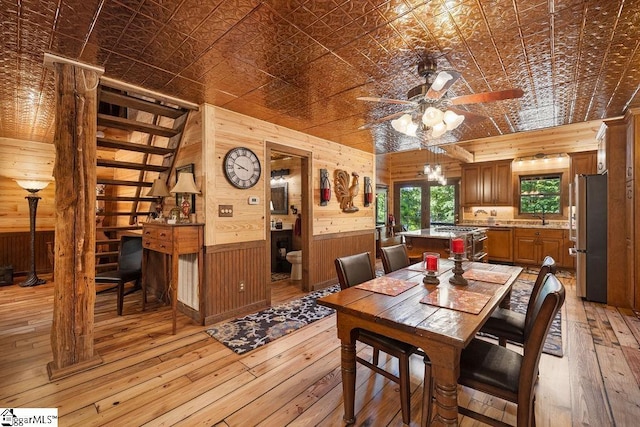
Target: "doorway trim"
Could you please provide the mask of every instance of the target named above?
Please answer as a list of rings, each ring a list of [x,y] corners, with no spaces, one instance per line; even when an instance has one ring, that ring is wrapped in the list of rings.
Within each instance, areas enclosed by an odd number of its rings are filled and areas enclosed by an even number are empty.
[[[301,158],[301,218],[302,228],[301,233],[302,249],[302,279],[301,287],[303,291],[308,292],[311,290],[310,279],[310,264],[309,260],[311,236],[313,231],[312,219],[313,215],[312,208],[312,184],[311,180],[312,172],[312,152],[300,149],[267,140],[265,140],[266,156],[265,180],[270,179],[271,173],[271,161],[272,151],[276,151],[280,153],[288,154]],[[265,205],[265,213],[264,222],[266,233],[265,251],[267,258],[266,267],[267,265],[266,277],[271,278],[271,262],[270,258],[271,239],[269,213],[268,205],[266,202],[270,196],[270,183],[266,182],[264,195]]]

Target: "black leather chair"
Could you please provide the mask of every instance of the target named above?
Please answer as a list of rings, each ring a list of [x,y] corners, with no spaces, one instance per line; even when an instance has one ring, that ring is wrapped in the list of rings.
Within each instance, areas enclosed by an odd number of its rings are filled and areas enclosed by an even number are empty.
[[[409,358],[414,352],[423,355],[425,366],[425,379],[431,379],[430,362],[426,355],[414,346],[367,330],[359,330],[357,340],[362,342],[372,347],[374,351],[372,363],[356,355],[356,360],[374,371],[399,384],[402,416],[404,424],[410,424],[410,385]],[[371,260],[371,254],[368,252],[354,255],[342,257],[335,259],[335,265],[341,289],[346,289],[375,278],[375,272]],[[399,376],[394,375],[377,366],[379,359],[379,350],[399,359]],[[425,384],[425,390],[430,394],[431,384]]]
[[[497,337],[501,346],[505,347],[508,340],[522,344],[524,343],[524,331],[526,326],[532,319],[530,311],[547,273],[555,274],[557,268],[555,260],[550,256],[546,256],[543,262],[533,287],[532,292],[527,307],[526,314],[522,314],[508,309],[501,308],[497,308],[480,330],[480,332],[492,335]]]
[[[531,321],[526,326],[524,332],[524,355],[501,346],[476,338],[462,351],[458,383],[463,385],[517,404],[517,427],[535,426],[535,386],[538,376],[538,366],[545,340],[553,320],[565,300],[565,288],[552,273],[548,273],[543,280],[540,291],[531,305]],[[497,420],[463,407],[459,407],[460,413],[494,426],[505,426],[504,422]]]
[[[406,247],[404,244],[399,244],[380,248],[380,254],[385,274],[388,274],[392,272],[408,266],[410,265],[410,261]]]
[[[95,275],[95,283],[100,284],[115,285],[117,292],[117,314],[122,316],[123,308],[123,301],[125,294],[124,289],[126,283],[135,281],[135,286],[131,292],[140,288],[142,260],[142,236],[125,236],[121,236],[117,269],[105,271]]]

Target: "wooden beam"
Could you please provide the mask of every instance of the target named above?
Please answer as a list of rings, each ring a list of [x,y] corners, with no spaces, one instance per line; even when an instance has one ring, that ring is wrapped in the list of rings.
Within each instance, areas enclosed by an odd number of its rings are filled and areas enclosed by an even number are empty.
[[[87,369],[103,362],[94,349],[95,260],[96,146],[96,89],[99,77],[95,72],[67,63],[55,63],[56,106],[55,137],[56,160],[54,166],[56,213],[55,240],[55,255],[56,277],[54,288],[53,321],[51,331],[51,343],[53,359],[47,366],[49,376],[52,380]]]
[[[446,152],[449,157],[459,160],[463,163],[474,163],[474,154],[457,145],[444,145],[440,147]]]

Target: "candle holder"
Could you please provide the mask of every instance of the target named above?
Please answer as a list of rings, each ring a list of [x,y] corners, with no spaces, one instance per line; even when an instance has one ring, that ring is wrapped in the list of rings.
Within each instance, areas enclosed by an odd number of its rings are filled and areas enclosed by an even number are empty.
[[[426,273],[423,279],[423,284],[438,285],[440,282],[437,276],[439,264],[439,259],[440,255],[438,253],[424,252],[423,257]]]
[[[455,274],[449,279],[449,283],[455,285],[464,286],[468,285],[468,281],[461,275],[465,272],[462,267],[462,262],[467,260],[466,256],[467,242],[467,234],[462,234],[452,235],[450,242],[450,252],[453,256],[451,258],[454,262],[454,267],[451,271]]]

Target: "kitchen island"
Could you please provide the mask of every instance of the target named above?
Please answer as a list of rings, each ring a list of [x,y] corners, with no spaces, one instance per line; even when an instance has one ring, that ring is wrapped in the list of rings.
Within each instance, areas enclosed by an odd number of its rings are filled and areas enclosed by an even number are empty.
[[[465,233],[469,235],[467,242],[467,256],[472,257],[474,261],[482,261],[486,262],[487,249],[486,242],[487,244],[486,228],[479,227],[442,226],[398,233],[399,235],[403,236],[411,261],[417,261],[422,260],[423,252],[434,252],[440,254],[441,258],[447,258],[451,255],[449,246],[451,238]]]

